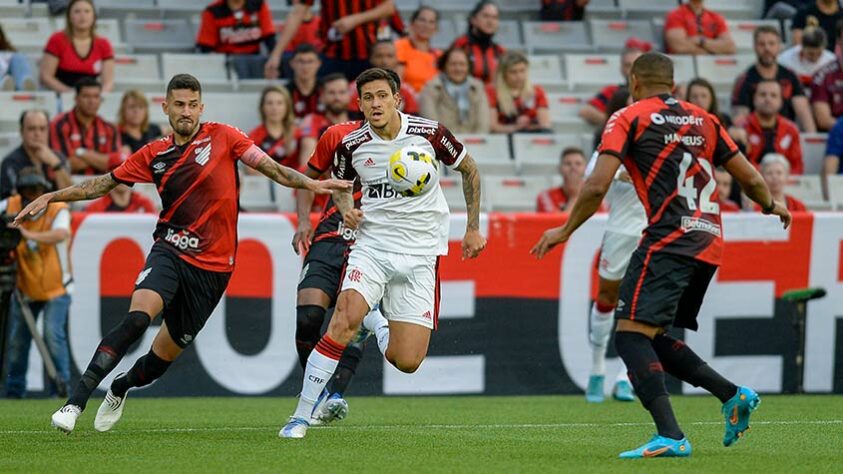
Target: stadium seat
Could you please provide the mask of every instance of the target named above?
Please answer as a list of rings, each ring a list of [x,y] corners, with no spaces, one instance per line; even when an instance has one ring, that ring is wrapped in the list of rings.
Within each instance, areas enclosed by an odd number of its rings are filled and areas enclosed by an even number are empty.
[[[233,84],[229,77],[226,55],[220,54],[175,54],[163,53],[161,57],[163,78],[166,82],[175,75],[181,73],[190,73],[200,79],[204,90],[213,91],[232,91]]]
[[[274,181],[270,181],[271,190],[275,205],[275,211],[280,212],[286,212],[291,213],[296,212],[296,203],[295,192],[293,189],[282,186]],[[266,178],[261,176],[264,181],[268,181]]]
[[[706,8],[719,13],[729,20],[748,20],[762,18],[765,1],[755,0],[706,0],[705,3]]]
[[[833,207],[838,211],[843,210],[843,175],[831,175],[827,177],[829,192],[829,199]]]
[[[161,81],[161,75],[159,65],[158,56],[153,54],[146,54],[142,55],[121,55],[115,56],[115,81]]]
[[[699,76],[708,79],[719,90],[731,90],[736,78],[747,70],[755,62],[755,57],[752,53],[742,55],[701,55],[695,56],[696,65],[696,69]]]
[[[555,54],[561,51],[590,51],[594,49],[590,42],[585,23],[581,22],[523,22],[522,26],[526,47],[529,54],[535,54],[541,52],[547,52]]]
[[[800,140],[803,154],[804,174],[808,175],[815,174],[820,174],[822,170],[822,165],[825,155],[826,144],[828,136],[826,133],[803,133],[800,133]]]
[[[123,41],[121,33],[120,22],[115,18],[98,18],[96,24],[96,34],[109,40],[113,47],[122,45]],[[65,27],[65,19],[63,16],[55,17],[55,31],[63,30]]]
[[[541,84],[542,86],[553,85],[563,86],[566,83],[562,77],[562,70],[559,55],[532,55],[528,57],[529,63],[529,77],[533,83]]]
[[[267,212],[276,210],[276,204],[273,199],[273,195],[272,182],[264,176],[260,175],[249,175],[241,174],[240,201],[241,206],[244,210],[252,212]]]
[[[169,52],[191,52],[195,46],[195,38],[191,28],[186,20],[163,20],[133,19],[125,20],[126,36],[126,41],[135,52],[148,52],[152,51]]]
[[[630,19],[651,19],[654,17],[664,17],[666,13],[676,8],[679,4],[679,0],[618,0],[619,7],[623,12],[625,18]]]
[[[235,126],[247,133],[260,123],[257,107],[259,100],[259,93],[203,93],[203,100],[205,107],[203,117],[204,121],[215,121]]]
[[[50,92],[0,92],[0,122],[0,132],[15,132],[19,131],[19,121],[20,115],[24,110],[38,108],[47,110],[52,117],[55,113],[57,102],[54,94]]]
[[[440,176],[440,185],[449,207],[452,212],[464,212],[466,209],[465,199],[461,179],[460,177],[446,176]],[[481,194],[480,210],[487,213],[490,209],[488,204],[490,191],[485,188]]]
[[[0,17],[0,23],[7,38],[10,40],[17,50],[25,53],[30,52],[41,52],[54,29],[49,18],[18,18]]]
[[[468,151],[475,160],[482,174],[487,174],[510,175],[515,174],[515,163],[511,157],[508,136],[501,134],[461,134],[456,136],[466,147]]]
[[[774,27],[778,30],[780,26],[778,20],[730,20],[726,21],[730,33],[735,42],[738,54],[745,53],[754,53],[754,48],[753,35],[755,30],[761,25],[765,25]]]
[[[137,19],[160,19],[162,13],[161,9],[157,7],[154,0],[97,0],[96,4],[99,18],[119,18],[124,19],[128,18]]]
[[[593,43],[599,52],[619,52],[623,50],[627,39],[633,37],[653,43],[656,41],[651,22],[644,20],[633,20],[629,21],[623,20],[590,19],[589,24]]]
[[[580,108],[587,103],[591,96],[588,94],[562,94],[556,93],[554,94],[548,94],[549,109],[552,122],[564,124],[574,122],[582,122],[578,115]]]
[[[0,133],[0,161],[7,155],[19,146],[21,142],[20,133],[18,132],[13,132],[4,132]]]
[[[536,208],[536,200],[539,194],[553,185],[549,176],[516,177],[504,177],[488,176],[483,179],[483,187],[487,192],[490,210],[497,212],[534,212]]]
[[[565,66],[566,76],[570,90],[594,92],[609,84],[615,84],[623,82],[620,70],[620,57],[616,54],[603,55],[597,54],[565,54]]]
[[[0,3],[0,18],[22,18],[27,16],[27,5],[20,3],[16,0],[2,0]]]
[[[112,92],[110,93],[102,93],[102,101],[99,110],[98,115],[107,121],[113,123],[117,122],[121,99],[123,94],[120,92]],[[75,92],[61,94],[62,111],[66,111],[71,110],[75,104]],[[150,105],[150,115],[161,114],[160,109]]]
[[[558,170],[560,155],[564,148],[571,147],[580,147],[582,143],[579,134],[513,134],[512,139],[516,165],[520,175],[552,175]]]
[[[820,175],[805,175],[797,176],[793,175],[790,179],[786,187],[786,193],[792,195],[796,198],[804,202],[809,208],[814,208],[829,204],[823,199]]]
[[[618,6],[616,0],[590,0],[587,6],[586,18],[591,19],[600,19],[619,20],[623,19],[623,11]]]
[[[440,18],[438,25],[438,31],[431,39],[431,45],[436,48],[443,49],[447,49],[451,44],[460,34],[456,24],[452,18]]]
[[[698,76],[697,74],[693,56],[687,55],[669,55],[673,62],[674,66],[674,82],[678,84],[681,83],[685,83]]]
[[[521,35],[519,22],[514,20],[502,20],[499,24],[499,28],[494,40],[507,49],[523,49],[524,42]]]

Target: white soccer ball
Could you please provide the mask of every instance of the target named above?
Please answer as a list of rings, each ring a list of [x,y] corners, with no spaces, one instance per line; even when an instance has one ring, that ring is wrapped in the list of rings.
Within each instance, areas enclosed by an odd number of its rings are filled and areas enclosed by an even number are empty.
[[[409,197],[422,195],[434,188],[439,179],[437,162],[425,149],[415,146],[406,146],[395,152],[390,158],[387,170],[387,178],[390,185],[395,191],[404,196]]]

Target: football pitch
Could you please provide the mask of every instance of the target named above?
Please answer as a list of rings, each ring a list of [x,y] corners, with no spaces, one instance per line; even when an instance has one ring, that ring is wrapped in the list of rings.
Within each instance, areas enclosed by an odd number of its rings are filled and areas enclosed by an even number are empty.
[[[311,429],[303,440],[279,439],[276,433],[294,407],[294,398],[128,398],[123,420],[109,433],[96,433],[91,425],[101,397],[93,399],[69,437],[49,428],[49,416],[62,402],[55,400],[0,401],[0,472],[132,472],[223,472],[234,474],[261,472],[614,472],[840,472],[843,461],[843,396],[762,396],[762,402],[752,419],[749,435],[730,448],[722,447],[723,425],[718,402],[712,397],[690,396],[674,397],[675,410],[694,451],[687,459],[618,460],[618,452],[639,446],[654,432],[650,420],[639,404],[608,401],[598,405],[587,404],[581,396],[484,397],[349,397],[350,417],[332,426]]]

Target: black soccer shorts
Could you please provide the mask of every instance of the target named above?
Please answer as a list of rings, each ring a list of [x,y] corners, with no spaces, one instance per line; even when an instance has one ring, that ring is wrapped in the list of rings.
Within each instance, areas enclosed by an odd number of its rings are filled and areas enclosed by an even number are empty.
[[[653,252],[647,262],[647,250],[639,247],[633,254],[626,274],[620,286],[618,303],[615,314],[615,319],[626,319],[666,328],[672,325],[697,331],[698,325],[696,319],[709,284],[718,267],[689,257],[661,252]]]
[[[196,267],[179,258],[175,251],[168,249],[164,243],[155,243],[139,276],[134,289],[148,289],[160,295],[164,303],[163,317],[171,337],[180,347],[185,348],[191,344],[203,327],[224,294],[231,276],[231,272],[213,272]]]
[[[324,291],[331,299],[330,306],[334,306],[339,290],[349,247],[346,242],[326,241],[314,242],[305,258],[300,277],[298,290],[314,288]]]

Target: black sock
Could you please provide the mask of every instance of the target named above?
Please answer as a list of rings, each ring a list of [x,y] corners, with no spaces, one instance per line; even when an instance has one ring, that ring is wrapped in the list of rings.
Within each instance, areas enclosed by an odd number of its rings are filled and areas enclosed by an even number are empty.
[[[363,343],[351,343],[347,345],[338,363],[338,366],[329,383],[329,392],[332,394],[336,393],[342,396],[350,383],[351,379],[354,375],[362,357],[363,350],[365,342]]]
[[[93,392],[102,380],[106,376],[116,367],[131,345],[140,338],[151,322],[150,316],[140,311],[133,311],[105,336],[97,348],[91,361],[82,375],[74,391],[65,405],[77,405],[84,411],[88,400]]]
[[[321,329],[326,313],[326,309],[316,305],[302,305],[296,307],[297,315],[295,341],[301,367],[304,369],[307,364],[307,360],[314,348],[321,338]]]
[[[702,360],[696,353],[682,341],[664,334],[655,337],[652,342],[653,347],[667,372],[680,379],[697,387],[702,387],[714,395],[724,403],[734,396],[737,391],[737,386],[723,377]]]
[[[111,390],[113,394],[119,397],[123,397],[130,387],[142,387],[151,383],[163,375],[171,364],[171,362],[161,359],[151,349],[147,354],[138,359],[130,370],[130,371],[114,380],[111,386]]]
[[[659,435],[673,439],[683,439],[684,435],[679,426],[672,409],[665,383],[664,369],[653,347],[649,338],[642,334],[633,332],[615,332],[615,342],[617,353],[623,360],[629,372],[630,378],[636,393],[644,406],[650,413],[657,427]]]

